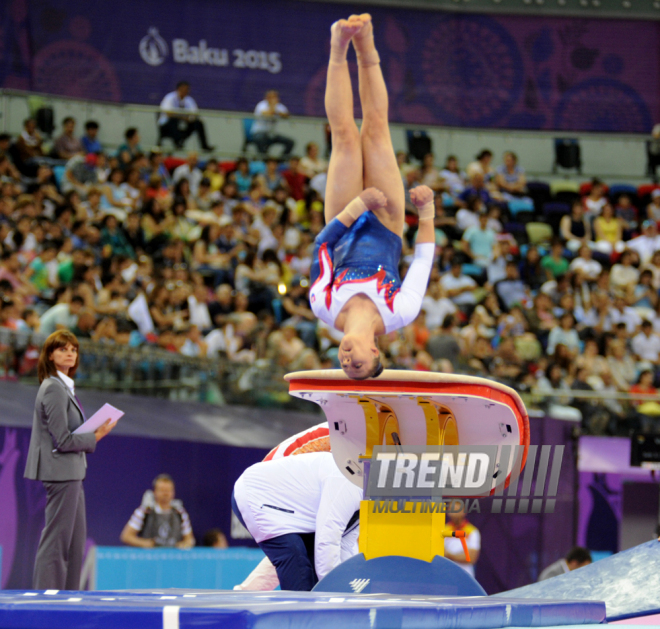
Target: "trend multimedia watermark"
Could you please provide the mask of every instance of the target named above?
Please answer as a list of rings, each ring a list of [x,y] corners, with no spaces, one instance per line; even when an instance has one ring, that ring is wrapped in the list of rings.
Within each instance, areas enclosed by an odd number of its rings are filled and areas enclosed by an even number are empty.
[[[554,513],[564,450],[564,446],[534,445],[525,450],[523,446],[449,446],[435,448],[428,446],[379,446],[374,448],[372,458],[367,462],[368,480],[365,490],[365,498],[373,501],[372,511],[383,513],[449,513],[463,510],[467,513],[482,511],[478,498],[493,497],[489,504],[491,513]]]

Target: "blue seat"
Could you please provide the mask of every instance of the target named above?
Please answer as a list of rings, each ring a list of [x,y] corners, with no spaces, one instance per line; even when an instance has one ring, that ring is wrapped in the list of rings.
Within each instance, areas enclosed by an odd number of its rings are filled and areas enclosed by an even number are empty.
[[[62,183],[64,176],[66,167],[63,165],[55,165],[52,169],[55,180],[57,187],[61,192],[62,189]]]
[[[266,170],[266,166],[264,161],[260,160],[252,160],[249,165],[249,172],[252,176],[264,173]]]
[[[242,147],[241,152],[245,154],[249,145],[252,144],[258,149],[257,145],[252,138],[251,131],[253,123],[253,118],[243,118],[242,121],[243,130],[244,138]]]
[[[534,203],[531,198],[522,197],[524,198],[517,198],[513,199],[508,202],[508,208],[510,213],[512,217],[515,217],[518,213],[523,212],[534,212],[535,208]]]
[[[609,194],[613,196],[625,194],[635,197],[637,194],[637,187],[629,184],[613,184],[609,189]]]

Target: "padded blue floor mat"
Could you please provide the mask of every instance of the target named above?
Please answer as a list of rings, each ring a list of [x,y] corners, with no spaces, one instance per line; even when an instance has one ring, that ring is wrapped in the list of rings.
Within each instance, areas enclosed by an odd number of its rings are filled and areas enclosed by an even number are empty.
[[[598,561],[577,570],[540,582],[499,594],[494,597],[517,598],[564,600],[570,599],[603,600],[606,605],[608,621],[621,620],[632,617],[657,613],[660,607],[660,542],[654,540]]]
[[[513,598],[467,597],[463,598],[350,594],[291,593],[287,592],[254,593],[226,591],[150,590],[131,591],[81,592],[44,592],[0,591],[0,627],[16,629],[187,629],[218,627],[224,629],[310,629],[362,629],[441,629],[485,629],[505,627],[553,627],[565,625],[598,624],[605,618],[605,608],[602,602],[517,600]]]

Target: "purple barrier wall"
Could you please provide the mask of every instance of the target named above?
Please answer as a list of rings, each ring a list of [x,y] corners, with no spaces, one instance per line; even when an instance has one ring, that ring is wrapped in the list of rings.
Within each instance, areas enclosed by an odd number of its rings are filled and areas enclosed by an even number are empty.
[[[277,88],[293,114],[324,116],[323,97],[330,23],[361,9],[353,5],[272,0],[218,3],[214,0],[145,0],[138,2],[91,3],[81,0],[14,0],[0,4],[0,85],[83,98],[157,104],[179,79],[191,80],[194,97],[203,108],[251,111],[268,88]],[[377,40],[390,93],[391,116],[393,121],[460,126],[648,133],[660,112],[659,25],[652,21],[470,15],[371,6],[377,30]]]
[[[177,494],[190,514],[194,531],[198,538],[208,529],[218,527],[230,534],[230,498],[234,483],[245,468],[263,458],[267,450],[167,440],[111,436],[100,443],[97,452],[89,456],[89,467],[85,485],[89,539],[98,545],[120,545],[119,534],[156,475],[163,472],[171,474],[175,480]],[[0,502],[2,509],[0,520],[0,545],[3,549],[2,587],[10,589],[30,589],[34,558],[44,520],[45,495],[41,483],[22,479],[30,436],[29,429],[0,426]]]
[[[620,527],[623,516],[623,485],[627,482],[642,482],[657,483],[657,477],[653,478],[650,470],[630,466],[630,438],[581,437],[579,448],[579,521],[577,543],[596,551],[618,552],[620,541]],[[650,529],[649,540],[654,533]]]

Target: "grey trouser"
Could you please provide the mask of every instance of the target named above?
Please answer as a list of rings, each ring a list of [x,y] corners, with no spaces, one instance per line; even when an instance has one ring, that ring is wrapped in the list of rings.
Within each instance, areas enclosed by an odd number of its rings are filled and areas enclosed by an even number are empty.
[[[35,562],[33,581],[33,589],[79,590],[82,565],[87,535],[83,481],[43,482],[47,495],[45,514],[45,526],[42,532]]]

